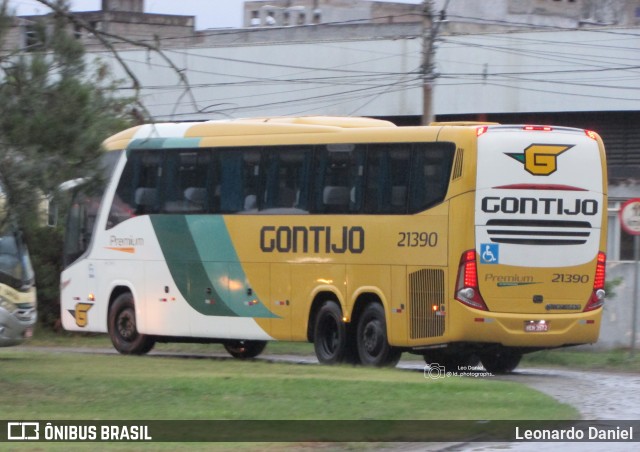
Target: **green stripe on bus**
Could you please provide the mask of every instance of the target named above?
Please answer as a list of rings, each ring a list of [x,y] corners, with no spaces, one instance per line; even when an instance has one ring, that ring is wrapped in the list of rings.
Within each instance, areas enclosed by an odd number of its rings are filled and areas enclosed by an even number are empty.
[[[199,147],[202,138],[145,138],[143,139],[135,139],[130,142],[128,146],[128,150],[139,149],[149,149],[176,148],[180,149],[189,148],[195,148]]]
[[[189,216],[175,215],[161,216],[151,215],[150,218],[166,261],[174,281],[182,295],[195,310],[205,315],[265,318],[278,317],[267,309],[251,288],[234,249],[223,218],[216,215],[199,215]]]

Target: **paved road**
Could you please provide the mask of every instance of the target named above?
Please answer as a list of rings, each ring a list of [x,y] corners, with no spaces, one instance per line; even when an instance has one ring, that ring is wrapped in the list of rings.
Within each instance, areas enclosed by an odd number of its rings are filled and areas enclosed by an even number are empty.
[[[593,420],[640,420],[640,374],[591,371],[576,371],[556,369],[523,367],[512,374],[493,378],[521,383],[547,394],[559,401],[573,406],[580,412],[582,419]],[[502,451],[545,452],[561,450],[587,452],[611,452],[639,450],[640,443],[606,442],[589,443],[585,442],[561,443],[533,442],[535,443],[493,443],[437,444],[430,445],[429,450],[464,451],[484,452],[498,450]],[[635,436],[640,440],[640,432],[634,432]]]

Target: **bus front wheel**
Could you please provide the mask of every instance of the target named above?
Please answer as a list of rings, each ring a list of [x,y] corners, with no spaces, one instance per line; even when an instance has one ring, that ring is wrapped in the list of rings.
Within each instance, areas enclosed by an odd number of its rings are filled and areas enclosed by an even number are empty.
[[[379,303],[370,303],[363,311],[358,321],[357,330],[357,348],[360,361],[363,365],[382,367],[387,366],[393,367],[397,364],[401,356],[402,350],[391,346],[388,342],[384,309]]]
[[[151,350],[155,344],[154,338],[141,334],[137,331],[134,301],[131,293],[125,292],[117,297],[110,309],[108,319],[108,331],[112,342],[116,350],[123,354],[129,354],[140,355],[145,354]]]
[[[248,359],[256,357],[262,353],[267,345],[267,341],[249,340],[240,340],[236,341],[227,342],[223,344],[226,351],[233,357],[239,359]]]

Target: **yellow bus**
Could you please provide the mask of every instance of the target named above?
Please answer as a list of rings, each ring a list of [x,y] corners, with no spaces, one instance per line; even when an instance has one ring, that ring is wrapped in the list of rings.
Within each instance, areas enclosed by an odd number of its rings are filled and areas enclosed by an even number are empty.
[[[256,357],[270,340],[313,342],[318,361],[329,364],[345,362],[376,366],[395,365],[404,351],[424,355],[426,362],[449,366],[467,365],[479,358],[488,371],[512,371],[525,352],[597,341],[604,298],[606,204],[606,168],[603,142],[595,132],[563,127],[445,123],[424,127],[397,127],[388,121],[344,117],[276,117],[194,123],[149,124],[126,130],[105,141],[106,155],[113,172],[104,190],[76,190],[68,219],[61,301],[63,326],[70,331],[108,332],[117,351],[127,354],[146,354],[157,341],[221,342],[235,358]]]

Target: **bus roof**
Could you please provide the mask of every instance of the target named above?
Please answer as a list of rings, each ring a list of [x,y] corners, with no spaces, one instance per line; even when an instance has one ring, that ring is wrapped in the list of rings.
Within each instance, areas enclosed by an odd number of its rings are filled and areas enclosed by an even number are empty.
[[[502,125],[498,123],[466,121],[450,122],[435,122],[426,127],[420,126],[399,127],[388,121],[363,117],[319,116],[286,117],[265,117],[194,122],[155,123],[138,126],[125,130],[105,140],[103,145],[106,150],[179,148],[193,148],[233,144],[241,141],[248,146],[267,143],[290,144],[317,140],[340,141],[338,134],[349,133],[351,139],[388,138],[402,129],[402,137],[407,140],[416,139],[430,139],[437,140],[445,137],[440,133],[447,129],[453,131],[466,129],[478,137],[488,131],[557,132],[586,132],[590,137],[596,138],[593,132],[567,127],[528,125]],[[317,135],[309,141],[302,136],[308,136]]]
[[[125,130],[105,140],[103,146],[108,150],[126,149],[132,141],[138,139],[150,140],[175,138],[180,139],[229,136],[267,135],[291,133],[330,133],[345,129],[382,128],[396,128],[394,124],[388,121],[363,117],[309,116],[305,117],[267,117],[224,120],[216,120],[200,122],[166,123],[157,123],[138,126]]]

